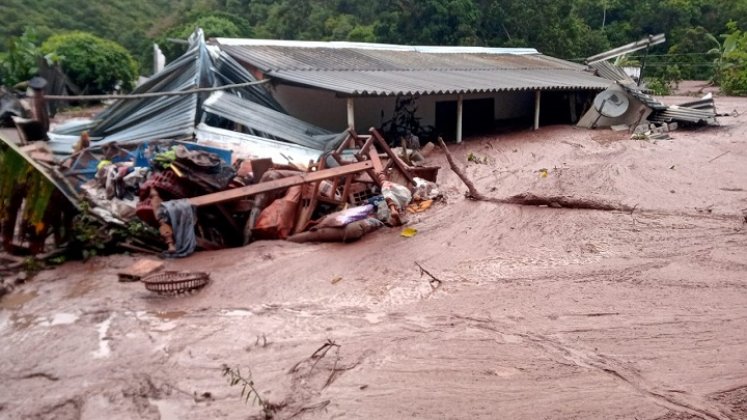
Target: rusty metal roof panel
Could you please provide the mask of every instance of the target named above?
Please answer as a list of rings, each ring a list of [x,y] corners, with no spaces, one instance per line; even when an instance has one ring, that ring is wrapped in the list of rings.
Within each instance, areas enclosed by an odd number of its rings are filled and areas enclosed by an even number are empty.
[[[360,95],[383,96],[436,94],[483,93],[493,92],[526,90],[605,89],[610,85],[610,81],[587,73],[570,70],[528,69],[498,71],[494,70],[414,71],[311,71],[298,70],[269,72],[269,76],[292,83],[324,89],[347,95]]]

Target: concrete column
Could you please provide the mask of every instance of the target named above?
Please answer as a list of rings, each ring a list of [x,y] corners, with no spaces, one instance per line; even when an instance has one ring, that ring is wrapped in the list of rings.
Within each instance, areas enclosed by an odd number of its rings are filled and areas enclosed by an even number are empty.
[[[535,103],[534,124],[533,129],[538,130],[539,128],[540,112],[540,105],[541,91],[536,89],[535,94]]]
[[[355,127],[355,121],[354,98],[352,97],[348,97],[347,100],[347,119],[348,127],[354,129]]]
[[[459,94],[457,98],[457,112],[456,135],[456,142],[461,144],[462,140],[462,136],[463,114],[463,95]]]

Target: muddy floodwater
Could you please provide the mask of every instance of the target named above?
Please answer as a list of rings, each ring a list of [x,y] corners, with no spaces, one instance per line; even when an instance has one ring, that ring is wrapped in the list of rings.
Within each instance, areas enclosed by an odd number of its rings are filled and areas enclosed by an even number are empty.
[[[248,247],[195,254],[186,259],[165,262],[168,269],[208,271],[213,281],[191,296],[165,297],[152,294],[139,283],[118,283],[117,272],[142,257],[121,255],[69,263],[41,273],[0,300],[0,418],[81,419],[243,419],[262,416],[258,404],[241,400],[241,387],[230,387],[220,366],[239,367],[278,418],[317,419],[385,418],[626,419],[747,419],[747,114],[746,99],[716,98],[718,112],[740,111],[742,116],[721,118],[722,127],[672,132],[672,140],[635,141],[625,133],[558,126],[470,140],[451,149],[481,192],[500,199],[524,192],[569,196],[620,204],[633,211],[607,211],[510,205],[465,200],[464,188],[438,152],[434,155],[447,201],[409,219],[417,234],[410,238],[400,236],[400,229],[385,228],[351,244],[297,244],[278,241],[254,243]],[[418,269],[416,262],[441,281],[440,285]],[[470,152],[485,163],[466,162]]]

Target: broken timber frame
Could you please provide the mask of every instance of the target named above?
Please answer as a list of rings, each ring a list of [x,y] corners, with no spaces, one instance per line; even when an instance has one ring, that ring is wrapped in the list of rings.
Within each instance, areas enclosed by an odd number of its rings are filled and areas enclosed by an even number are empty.
[[[355,173],[368,170],[374,167],[372,161],[363,161],[339,167],[312,172],[302,173],[298,175],[267,182],[261,183],[205,195],[188,199],[191,204],[197,207],[216,204],[234,200],[261,193],[324,180],[336,177]]]

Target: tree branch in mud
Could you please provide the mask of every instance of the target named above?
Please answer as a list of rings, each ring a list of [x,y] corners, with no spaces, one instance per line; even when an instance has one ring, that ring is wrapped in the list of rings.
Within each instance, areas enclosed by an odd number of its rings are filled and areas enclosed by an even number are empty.
[[[629,206],[591,199],[587,199],[561,195],[553,196],[541,196],[528,192],[515,195],[504,199],[500,199],[486,196],[479,192],[471,181],[457,164],[442,138],[438,137],[438,142],[446,157],[451,169],[462,181],[468,189],[464,197],[474,200],[505,204],[511,204],[533,206],[547,206],[553,208],[586,209],[594,210],[615,211],[630,211],[633,209]]]
[[[252,396],[254,397],[253,402],[258,404],[262,408],[265,419],[271,419],[276,411],[283,407],[282,405],[274,404],[266,400],[262,399],[259,393],[254,386],[250,371],[248,378],[243,376],[242,375],[238,367],[234,369],[225,364],[222,367],[222,375],[228,378],[230,386],[242,386],[241,397],[247,403]]]
[[[630,212],[634,207],[592,199],[588,199],[569,196],[539,196],[529,192],[518,194],[504,199],[496,200],[499,202],[509,204],[529,205],[536,206],[545,205],[549,207],[556,208],[587,209],[592,210],[617,211],[625,211]]]
[[[309,374],[311,373],[319,361],[325,357],[328,351],[332,348],[337,348],[338,358],[339,360],[339,349],[341,346],[331,339],[327,339],[325,343],[315,351],[313,352],[311,356],[306,359],[302,360],[297,363],[290,369],[288,373],[293,373],[299,370],[300,365],[305,362],[313,360],[314,361],[309,370]]]
[[[481,201],[494,201],[496,200],[485,196],[478,191],[477,190],[472,182],[457,164],[445,143],[440,136],[437,140],[439,145],[444,152],[451,169],[462,181],[468,189],[468,193],[464,195],[469,199]]]
[[[429,283],[433,289],[435,289],[439,287],[443,284],[442,280],[441,280],[437,278],[424,268],[416,261],[415,260],[415,264],[420,270],[420,274],[422,278],[423,273],[424,274],[428,275],[431,279]]]
[[[303,407],[287,418],[294,418],[298,416],[307,412],[316,411],[321,410],[325,408],[329,405],[331,401],[329,400],[325,400],[321,402],[310,406],[304,407]]]

